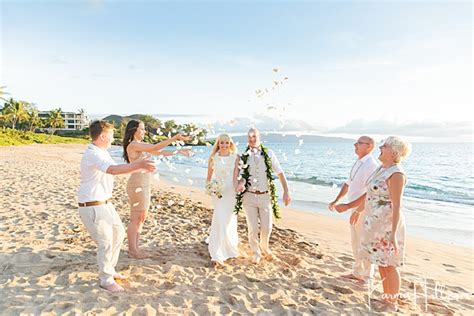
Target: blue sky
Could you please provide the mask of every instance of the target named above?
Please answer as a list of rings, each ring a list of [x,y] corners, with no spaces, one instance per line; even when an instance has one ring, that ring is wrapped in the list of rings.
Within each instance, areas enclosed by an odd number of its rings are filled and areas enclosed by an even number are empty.
[[[197,120],[206,117],[208,122],[217,121],[220,126],[238,129],[251,121],[280,130],[309,130],[316,132],[357,134],[358,129],[383,134],[384,129],[417,136],[416,127],[420,126],[420,137],[472,138],[472,121],[468,120],[472,103],[472,4],[468,2],[323,2],[283,2],[279,1],[245,2],[234,1],[220,2],[179,1],[175,2],[143,1],[138,2],[76,1],[1,1],[1,85],[5,85],[13,97],[36,103],[39,108],[61,107],[67,110],[85,109],[89,113],[155,113],[196,115]],[[270,91],[258,99],[254,90],[266,88]]]

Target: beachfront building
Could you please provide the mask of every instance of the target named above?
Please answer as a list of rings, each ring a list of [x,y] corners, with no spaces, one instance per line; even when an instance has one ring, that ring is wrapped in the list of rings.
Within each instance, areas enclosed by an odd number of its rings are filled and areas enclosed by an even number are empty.
[[[86,114],[82,112],[66,112],[62,111],[60,115],[64,118],[65,127],[58,130],[81,130],[87,127],[88,127],[90,121]],[[47,119],[50,115],[50,111],[40,111],[38,115],[39,115],[39,117],[43,119]]]

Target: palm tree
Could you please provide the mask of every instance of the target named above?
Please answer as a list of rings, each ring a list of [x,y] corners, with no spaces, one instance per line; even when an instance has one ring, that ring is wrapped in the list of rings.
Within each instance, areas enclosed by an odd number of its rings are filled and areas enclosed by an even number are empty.
[[[78,114],[80,118],[82,129],[86,128],[87,122],[87,118],[85,109],[81,108],[78,110]]]
[[[6,126],[6,120],[7,122],[5,115],[3,114],[3,110],[4,109],[0,110],[0,125],[4,130]]]
[[[7,123],[7,118],[4,112],[7,103],[7,99],[4,98],[5,95],[10,93],[4,91],[6,87],[7,86],[0,86],[0,100],[6,101],[4,102],[4,106],[0,111],[0,125],[4,128],[6,127]]]
[[[31,103],[28,109],[28,117],[27,121],[29,125],[29,129],[30,131],[34,131],[37,127],[41,127],[42,123],[42,121],[40,117],[39,116],[39,112],[37,108],[32,104]]]
[[[86,113],[85,109],[81,108],[78,110],[78,115],[80,116],[81,120],[84,120],[86,115]]]
[[[47,120],[47,123],[50,128],[51,135],[53,135],[58,128],[62,128],[66,125],[62,116],[62,110],[63,109],[59,108],[57,109],[51,110],[49,116]]]
[[[0,99],[6,101],[7,101],[4,97],[4,95],[10,94],[9,93],[5,91],[6,86],[0,86]]]
[[[15,129],[17,123],[21,123],[23,121],[27,119],[27,115],[26,106],[28,103],[24,101],[15,101],[11,97],[9,101],[8,101],[3,109],[3,114],[6,118],[8,120],[12,123],[12,128]]]

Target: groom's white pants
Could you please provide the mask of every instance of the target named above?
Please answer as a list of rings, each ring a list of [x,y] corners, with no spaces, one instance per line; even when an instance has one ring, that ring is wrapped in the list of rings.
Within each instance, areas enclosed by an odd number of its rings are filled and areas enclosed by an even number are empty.
[[[361,256],[360,249],[361,241],[361,237],[364,232],[364,224],[366,215],[365,211],[361,213],[357,222],[355,225],[351,225],[351,242],[355,263],[354,261],[352,274],[358,278],[368,281],[371,277],[373,273],[373,270],[371,262],[363,256]]]
[[[250,248],[254,255],[256,254],[260,255],[270,254],[269,245],[269,241],[272,228],[272,218],[271,199],[269,194],[263,194],[259,195],[248,192],[243,195],[243,206],[245,210],[248,229],[248,236]],[[259,231],[260,233],[260,242],[259,239]]]
[[[79,214],[82,221],[86,227],[92,238],[96,243],[98,247],[97,254],[97,260],[99,268],[99,275],[101,287],[114,283],[115,267],[117,264],[122,243],[125,236],[125,230],[118,214],[112,204],[95,206],[83,207],[79,207]]]

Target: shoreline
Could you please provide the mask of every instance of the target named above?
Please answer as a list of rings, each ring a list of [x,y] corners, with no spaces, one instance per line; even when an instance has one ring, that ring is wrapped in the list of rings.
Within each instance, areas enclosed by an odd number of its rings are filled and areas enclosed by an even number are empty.
[[[474,249],[474,247],[469,247],[470,243],[466,240],[466,236],[462,239],[458,237],[447,236],[445,231],[437,236],[432,235],[441,231],[435,227],[430,227],[418,226],[424,223],[418,221],[422,220],[417,216],[415,223],[410,222],[410,216],[414,215],[406,211],[405,213],[407,224],[407,236],[417,239],[441,244],[446,246],[466,248],[467,249]],[[331,197],[336,196],[340,189],[338,188],[330,192],[331,188],[325,187],[320,188],[316,186],[312,191],[316,192],[318,201],[297,200],[293,199],[292,203],[289,208],[301,212],[323,216],[336,220],[349,221],[349,212],[340,213],[334,212],[330,212],[327,208],[327,204],[319,200],[324,199],[329,202]],[[175,185],[185,187],[198,189],[204,186],[202,179],[191,176],[193,184],[188,184],[185,177],[178,177],[175,181],[176,171],[173,174],[160,171],[160,180],[171,186]],[[280,199],[280,207],[282,207],[281,202],[281,192],[278,192]],[[418,206],[425,200],[416,201]],[[462,231],[463,235],[469,235],[468,232]],[[293,183],[289,180],[290,189]],[[474,234],[471,234],[470,239],[474,238]],[[280,185],[277,184],[278,191],[280,190]],[[446,210],[446,204],[442,210]],[[301,183],[296,183],[296,185],[301,185]],[[414,209],[412,204],[410,209]],[[346,199],[341,202],[345,203]],[[204,195],[204,190],[201,191]],[[296,190],[301,189],[297,187]],[[322,198],[327,196],[328,198]]]

